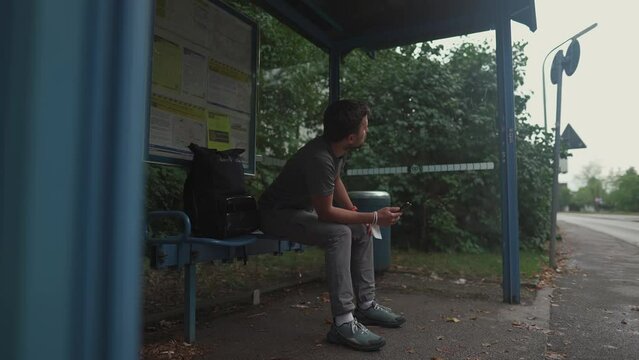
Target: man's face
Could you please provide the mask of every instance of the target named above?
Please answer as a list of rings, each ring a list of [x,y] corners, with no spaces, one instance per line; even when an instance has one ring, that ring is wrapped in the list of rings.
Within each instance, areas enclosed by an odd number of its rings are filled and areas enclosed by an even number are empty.
[[[361,147],[364,143],[366,139],[368,130],[368,117],[364,116],[361,121],[360,126],[352,141],[349,145],[349,149],[356,149]]]

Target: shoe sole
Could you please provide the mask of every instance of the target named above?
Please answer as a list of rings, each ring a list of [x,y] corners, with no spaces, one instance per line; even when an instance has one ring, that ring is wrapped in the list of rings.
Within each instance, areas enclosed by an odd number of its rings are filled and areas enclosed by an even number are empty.
[[[361,351],[377,351],[381,349],[385,344],[385,340],[382,339],[381,343],[373,345],[365,346],[367,345],[362,345],[350,342],[347,340],[335,334],[332,331],[327,334],[327,341],[330,343],[344,345],[353,349]]]

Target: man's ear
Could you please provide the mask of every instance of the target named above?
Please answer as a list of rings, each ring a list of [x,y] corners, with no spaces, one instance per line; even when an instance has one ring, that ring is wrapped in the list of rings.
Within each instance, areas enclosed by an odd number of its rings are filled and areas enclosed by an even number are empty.
[[[356,135],[354,134],[349,134],[347,138],[347,139],[349,143],[350,145],[350,143],[354,143],[354,142],[356,139]]]

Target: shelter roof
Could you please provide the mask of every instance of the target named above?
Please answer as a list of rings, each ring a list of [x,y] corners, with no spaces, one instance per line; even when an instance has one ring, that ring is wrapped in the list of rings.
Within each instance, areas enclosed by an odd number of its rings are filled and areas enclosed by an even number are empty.
[[[474,33],[494,29],[499,0],[251,0],[321,48],[327,50],[333,48],[345,52],[358,48],[374,50]],[[511,19],[529,27],[531,31],[536,31],[536,20],[534,0],[504,0],[508,2]]]

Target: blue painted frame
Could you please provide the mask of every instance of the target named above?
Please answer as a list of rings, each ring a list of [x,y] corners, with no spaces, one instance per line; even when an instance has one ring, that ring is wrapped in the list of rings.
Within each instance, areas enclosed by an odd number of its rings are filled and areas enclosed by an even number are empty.
[[[136,359],[139,355],[141,245],[143,194],[144,123],[140,120],[146,115],[152,0],[124,1],[63,0],[54,2],[46,0],[8,0],[2,12],[2,30],[8,41],[0,60],[0,77],[3,81],[0,132],[3,146],[1,153],[4,171],[0,174],[2,201],[0,205],[1,257],[1,281],[6,285],[1,296],[3,355],[13,359]]]
[[[520,304],[519,228],[518,215],[517,167],[516,148],[516,131],[514,101],[514,90],[512,48],[510,16],[507,0],[500,0],[496,23],[496,53],[499,101],[498,100],[499,120],[498,127],[500,131],[500,152],[499,167],[501,183],[501,205],[503,277],[502,285],[504,302],[515,304]]]

